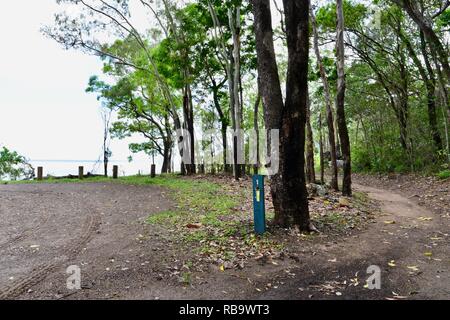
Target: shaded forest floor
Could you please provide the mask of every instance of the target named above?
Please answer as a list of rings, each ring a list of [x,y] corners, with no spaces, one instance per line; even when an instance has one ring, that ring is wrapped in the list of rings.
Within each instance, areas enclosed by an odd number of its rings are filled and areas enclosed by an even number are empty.
[[[206,177],[184,178],[170,176],[155,179],[140,177],[122,178],[118,184],[101,178],[94,183],[80,183],[0,185],[0,218],[5,222],[0,229],[0,298],[7,299],[299,299],[387,299],[450,298],[450,205],[449,181],[412,176],[355,176],[355,197],[348,200],[332,193],[310,198],[310,204],[313,222],[322,233],[313,235],[302,234],[295,230],[282,230],[269,227],[268,233],[262,237],[253,236],[251,180],[236,182],[227,177]],[[77,264],[82,269],[82,289],[77,291],[66,290],[66,267]],[[370,290],[366,287],[367,269],[371,264],[381,267],[381,290]],[[267,199],[268,219],[273,215],[269,195]]]

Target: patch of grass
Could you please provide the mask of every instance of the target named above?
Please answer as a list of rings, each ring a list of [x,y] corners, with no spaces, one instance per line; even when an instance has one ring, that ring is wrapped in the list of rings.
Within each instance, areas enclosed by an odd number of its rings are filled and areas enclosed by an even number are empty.
[[[183,272],[181,276],[181,281],[184,285],[189,286],[191,284],[192,280],[192,274],[189,272]]]
[[[168,210],[170,211],[166,211],[160,212],[151,216],[147,219],[147,222],[151,224],[159,224],[165,221],[166,220],[171,219],[177,216],[179,214],[175,211]]]
[[[197,180],[170,175],[152,179],[150,178],[128,177],[120,180],[135,184],[154,184],[166,187],[171,190],[172,196],[177,204],[177,208],[173,211],[160,213],[149,217],[146,221],[151,224],[168,224],[177,225],[193,223],[199,223],[203,226],[222,227],[227,226],[227,221],[226,217],[232,213],[232,209],[239,203],[239,199],[228,196],[224,191],[222,186],[205,180]],[[189,234],[187,238],[202,238],[202,232],[197,231]]]
[[[325,226],[331,229],[333,229],[337,231],[341,231],[344,230],[348,223],[347,219],[344,215],[339,212],[333,211],[329,211],[326,215],[320,216],[314,216],[313,220],[315,224],[319,226],[326,227]]]
[[[450,169],[445,169],[447,170],[441,171],[441,172],[437,174],[438,178],[443,180],[448,179],[450,178]]]

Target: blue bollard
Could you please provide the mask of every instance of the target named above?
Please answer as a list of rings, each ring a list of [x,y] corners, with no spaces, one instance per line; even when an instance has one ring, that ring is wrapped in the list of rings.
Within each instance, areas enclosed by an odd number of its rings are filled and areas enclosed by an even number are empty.
[[[264,176],[260,175],[253,175],[253,192],[254,214],[254,225],[255,233],[259,235],[264,234],[266,230],[265,207],[265,203],[264,180]]]

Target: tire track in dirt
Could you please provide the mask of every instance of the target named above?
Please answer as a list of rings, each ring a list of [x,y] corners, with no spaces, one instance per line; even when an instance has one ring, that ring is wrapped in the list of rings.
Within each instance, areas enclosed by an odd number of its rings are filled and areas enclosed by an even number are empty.
[[[67,250],[67,257],[56,263],[44,264],[39,266],[26,276],[20,278],[5,288],[0,288],[0,300],[16,298],[25,292],[30,288],[45,280],[49,275],[66,262],[78,255],[84,247],[91,239],[94,233],[97,231],[101,224],[101,216],[97,212],[93,213],[88,216],[82,228],[81,235]],[[32,228],[33,230],[37,230],[36,228]]]
[[[24,240],[31,236],[49,221],[51,215],[46,215],[42,221],[38,222],[34,227],[28,228],[24,230],[18,235],[0,244],[0,250],[13,246],[19,242]],[[42,192],[36,191],[20,191],[6,190],[2,190],[2,194],[22,195],[22,196],[26,194],[34,196],[38,196],[42,195]]]
[[[33,233],[37,231],[48,222],[50,217],[48,215],[44,220],[35,226],[36,227],[26,229],[23,231],[18,235],[7,241],[3,243],[0,243],[0,250],[10,247],[18,243],[19,242],[24,240],[31,236]]]

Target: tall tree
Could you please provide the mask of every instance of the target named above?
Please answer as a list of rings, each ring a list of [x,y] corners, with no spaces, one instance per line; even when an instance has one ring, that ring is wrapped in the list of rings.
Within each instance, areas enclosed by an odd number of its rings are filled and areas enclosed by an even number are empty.
[[[275,210],[275,223],[284,226],[297,225],[302,231],[309,231],[313,229],[310,220],[305,178],[305,133],[308,92],[308,84],[307,80],[308,72],[309,44],[309,1],[299,0],[284,0],[288,54],[288,65],[285,104],[283,99],[274,48],[271,9],[269,0],[252,0],[254,21],[260,90],[265,108],[265,120],[267,129],[280,129],[280,135],[279,174],[274,175],[271,180],[271,189]]]
[[[338,182],[337,152],[336,143],[334,117],[332,107],[332,102],[330,85],[328,79],[326,71],[320,51],[319,43],[319,39],[318,28],[315,16],[311,7],[309,13],[310,14],[313,33],[314,48],[322,82],[323,83],[325,99],[328,129],[328,135],[330,148],[331,158],[331,186],[334,190],[339,191]]]
[[[337,67],[338,76],[337,85],[336,110],[336,115],[343,159],[344,160],[343,171],[343,194],[346,196],[352,196],[352,178],[351,157],[350,142],[345,111],[345,94],[346,90],[345,69],[345,56],[344,33],[344,22],[343,0],[337,0],[337,41],[336,45]]]

